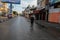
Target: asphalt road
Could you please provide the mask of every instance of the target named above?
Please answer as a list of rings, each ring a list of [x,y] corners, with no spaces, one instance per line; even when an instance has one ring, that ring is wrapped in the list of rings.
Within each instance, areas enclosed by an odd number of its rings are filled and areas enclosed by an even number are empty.
[[[46,32],[40,29],[37,24],[34,23],[33,28],[31,27],[30,22],[28,22],[26,18],[18,16],[19,17],[15,17],[15,18],[9,20],[9,21],[2,23],[0,23],[0,40],[57,40],[55,38],[50,35]]]

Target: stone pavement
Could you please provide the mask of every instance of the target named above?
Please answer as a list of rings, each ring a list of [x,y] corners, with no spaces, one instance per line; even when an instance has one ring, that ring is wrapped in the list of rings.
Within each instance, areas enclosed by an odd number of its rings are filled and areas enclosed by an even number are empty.
[[[35,22],[39,25],[47,29],[47,31],[51,34],[55,36],[59,39],[60,39],[60,24],[52,23],[47,22],[42,20],[36,20]]]

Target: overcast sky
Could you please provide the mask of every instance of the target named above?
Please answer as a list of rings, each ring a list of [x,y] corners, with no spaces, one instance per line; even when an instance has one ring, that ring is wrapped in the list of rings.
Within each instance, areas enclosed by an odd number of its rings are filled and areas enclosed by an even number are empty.
[[[21,4],[14,4],[14,6],[13,10],[20,12],[19,13],[23,11],[25,8],[26,7],[29,5],[31,6],[34,5],[36,6],[37,4],[37,0],[21,0]]]

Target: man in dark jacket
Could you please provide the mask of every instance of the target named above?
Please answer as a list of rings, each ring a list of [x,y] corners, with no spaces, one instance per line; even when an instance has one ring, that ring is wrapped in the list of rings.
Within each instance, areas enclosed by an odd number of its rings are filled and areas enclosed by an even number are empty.
[[[31,22],[31,26],[33,26],[34,21],[34,17],[32,15],[30,18]]]

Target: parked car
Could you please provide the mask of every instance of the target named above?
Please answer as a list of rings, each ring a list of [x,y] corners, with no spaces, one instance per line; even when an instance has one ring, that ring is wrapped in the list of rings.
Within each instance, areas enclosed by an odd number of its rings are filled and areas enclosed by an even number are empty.
[[[7,16],[9,19],[12,18],[12,14],[8,14],[8,16]]]

